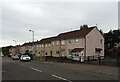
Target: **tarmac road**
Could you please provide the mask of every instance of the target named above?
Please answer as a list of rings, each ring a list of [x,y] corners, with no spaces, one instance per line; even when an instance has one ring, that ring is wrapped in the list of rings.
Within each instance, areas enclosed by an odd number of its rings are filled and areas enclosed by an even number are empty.
[[[12,60],[11,58],[7,57],[3,57],[2,60],[2,78],[3,82],[5,81],[3,80],[39,80],[39,82],[45,80],[45,81],[49,80],[56,81],[60,81],[71,82],[83,80],[118,80],[118,76],[117,71],[118,71],[117,67],[101,66],[92,65],[76,64],[61,63],[49,62],[43,62],[32,60],[34,61],[28,62],[21,62],[18,60]]]

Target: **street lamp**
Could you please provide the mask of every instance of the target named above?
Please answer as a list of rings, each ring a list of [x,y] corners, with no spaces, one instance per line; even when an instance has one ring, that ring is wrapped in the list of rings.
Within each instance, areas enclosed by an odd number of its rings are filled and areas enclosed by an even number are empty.
[[[16,47],[15,50],[13,54],[16,54],[17,52]],[[16,40],[12,40],[15,42],[15,47],[17,43],[17,41]]]
[[[16,46],[17,42],[16,40],[12,40],[16,43],[15,44]]]
[[[34,30],[28,30],[33,33],[33,42],[32,40],[33,44],[33,54],[35,54],[34,45]]]

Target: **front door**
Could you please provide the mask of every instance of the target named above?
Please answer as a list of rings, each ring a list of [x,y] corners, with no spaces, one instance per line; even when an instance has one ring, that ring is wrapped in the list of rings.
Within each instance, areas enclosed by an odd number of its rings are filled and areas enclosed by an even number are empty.
[[[84,62],[84,57],[83,53],[80,53],[79,57],[80,55],[80,61],[83,62]]]

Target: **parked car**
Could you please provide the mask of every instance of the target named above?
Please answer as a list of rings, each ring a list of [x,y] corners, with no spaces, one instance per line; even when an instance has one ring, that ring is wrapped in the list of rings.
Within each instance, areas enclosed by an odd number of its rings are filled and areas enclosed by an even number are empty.
[[[15,54],[19,57],[21,57],[21,54]]]
[[[4,54],[1,54],[1,57],[4,57]]]
[[[11,57],[13,58],[11,59],[15,60],[19,60],[20,59],[19,56],[16,55]]]
[[[21,54],[20,61],[31,61],[31,57],[27,55],[22,55]]]

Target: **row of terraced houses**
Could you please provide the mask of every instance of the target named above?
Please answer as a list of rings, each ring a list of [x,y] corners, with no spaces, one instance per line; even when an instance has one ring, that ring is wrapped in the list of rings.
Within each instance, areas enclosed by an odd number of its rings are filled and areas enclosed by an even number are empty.
[[[34,41],[35,49],[35,56],[38,57],[46,56],[59,57],[64,57],[71,58],[75,60],[77,60],[81,59],[81,61],[87,60],[88,57],[93,56],[103,56],[104,58],[104,39],[103,35],[99,32],[98,28],[96,26],[94,27],[87,28],[80,30],[76,30],[68,32],[62,33],[59,34],[59,35],[52,37],[44,38],[35,42]],[[33,46],[32,42],[27,42],[29,43],[25,43],[22,45],[18,45],[13,47],[8,51],[12,54],[23,54],[27,52],[32,53],[33,47],[31,46]]]

